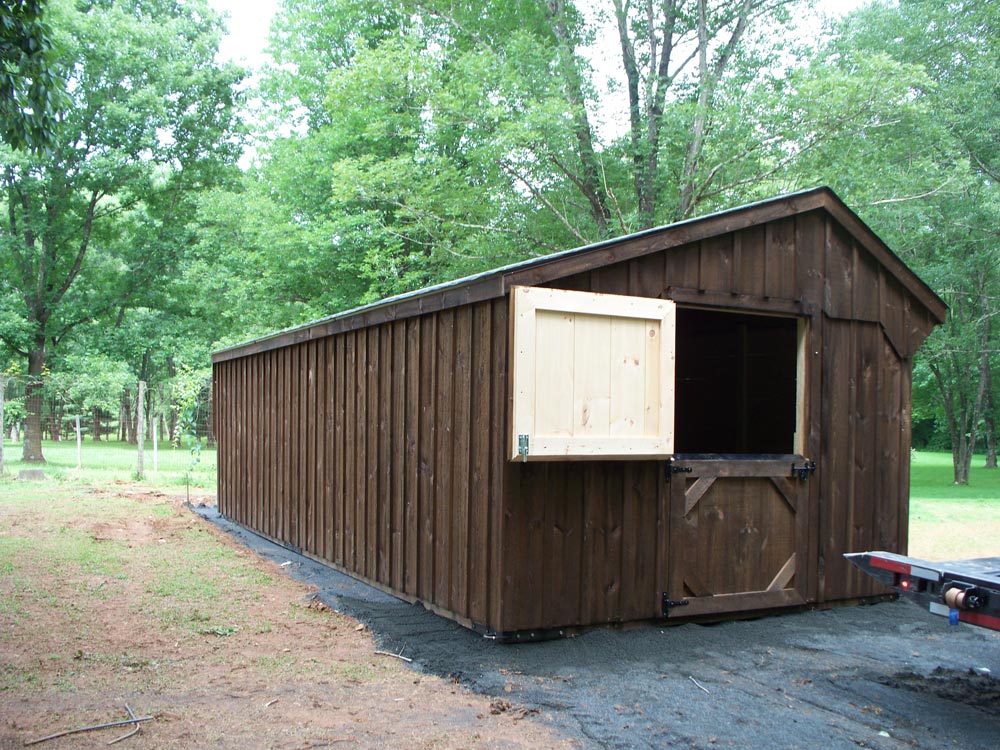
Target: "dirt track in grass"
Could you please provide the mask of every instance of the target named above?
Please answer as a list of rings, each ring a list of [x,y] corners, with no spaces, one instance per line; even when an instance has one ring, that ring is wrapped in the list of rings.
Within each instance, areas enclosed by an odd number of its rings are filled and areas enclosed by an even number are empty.
[[[125,703],[141,716],[154,717],[120,748],[392,748],[567,748],[577,746],[514,701],[475,694],[454,680],[415,671],[401,660],[377,654],[371,631],[350,617],[333,611],[313,596],[314,587],[288,578],[278,563],[263,559],[182,506],[182,498],[122,485],[113,488],[82,490],[52,483],[41,485],[0,484],[0,750],[61,730],[126,719]],[[98,747],[130,730],[126,727],[63,738],[39,746],[43,748]]]

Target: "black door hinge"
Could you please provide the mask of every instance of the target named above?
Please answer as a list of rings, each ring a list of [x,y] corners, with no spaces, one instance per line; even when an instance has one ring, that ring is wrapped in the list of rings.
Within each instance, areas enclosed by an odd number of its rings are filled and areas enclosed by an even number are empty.
[[[667,617],[670,610],[676,607],[687,606],[690,602],[686,600],[672,600],[667,592],[663,592],[661,604],[661,614],[663,617]]]
[[[808,476],[816,471],[817,465],[814,460],[806,459],[805,460],[802,466],[798,466],[793,462],[791,472],[796,475],[800,481],[805,481],[810,477]]]
[[[667,479],[669,480],[674,474],[683,473],[692,473],[692,467],[678,465],[675,458],[672,457],[667,460]]]

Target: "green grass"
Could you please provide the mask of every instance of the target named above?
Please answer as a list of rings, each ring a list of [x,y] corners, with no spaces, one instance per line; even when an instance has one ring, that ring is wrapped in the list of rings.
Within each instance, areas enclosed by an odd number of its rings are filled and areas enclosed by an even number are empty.
[[[84,440],[82,444],[79,469],[76,443],[72,440],[56,442],[43,440],[42,449],[46,462],[41,465],[21,462],[22,444],[4,440],[4,472],[15,478],[20,470],[41,468],[51,479],[83,481],[91,483],[134,480],[137,469],[137,447],[128,443]],[[170,443],[162,442],[158,445],[155,469],[152,442],[148,440],[144,447],[144,482],[185,486],[192,459],[190,451],[182,447],[174,448]],[[214,448],[203,448],[199,460],[191,472],[191,487],[214,488],[216,481],[216,452]]]
[[[954,484],[951,454],[942,452],[921,452],[914,452],[911,465],[910,510],[910,555],[931,560],[955,559],[988,556],[1000,556],[1000,470],[983,469],[983,456],[975,456],[968,485],[960,486]]]
[[[969,484],[962,486],[954,484],[952,458],[950,453],[938,452],[915,451],[911,464],[911,498],[920,499],[1000,502],[1000,469],[983,469],[984,456],[976,456],[973,461]]]

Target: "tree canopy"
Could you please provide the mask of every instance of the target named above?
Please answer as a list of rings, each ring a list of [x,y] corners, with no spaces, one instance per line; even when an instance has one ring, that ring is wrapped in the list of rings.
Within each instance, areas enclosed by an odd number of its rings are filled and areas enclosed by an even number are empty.
[[[120,322],[131,308],[165,306],[164,292],[192,238],[186,222],[198,192],[221,181],[238,156],[236,85],[243,73],[235,67],[216,64],[215,57],[222,23],[201,1],[179,4],[166,0],[67,2],[53,0],[48,7],[56,47],[62,53],[67,74],[67,101],[45,152],[22,152],[0,145],[0,164],[6,221],[0,261],[4,286],[1,335],[8,348],[28,359],[29,393],[24,460],[42,460],[40,440],[41,379],[49,356],[76,329],[97,319]]]
[[[39,151],[54,143],[59,114],[66,105],[64,70],[58,59],[58,50],[46,12],[47,0],[0,0],[0,139],[14,149]]]
[[[829,184],[950,303],[953,313],[916,361],[915,413],[937,441],[955,449],[956,481],[964,481],[979,435],[994,446],[996,341],[998,178],[1000,170],[1000,9],[982,0],[877,0],[820,28],[815,7],[805,0],[598,0],[489,0],[466,3],[420,0],[284,0],[271,28],[272,59],[249,96],[240,95],[241,70],[215,61],[223,24],[202,1],[26,0],[4,5],[13,11],[0,30],[0,84],[13,93],[0,115],[6,146],[0,146],[7,224],[0,260],[0,339],[39,378],[46,367],[114,369],[112,361],[168,379],[184,366],[203,367],[210,348],[469,273],[818,184]],[[253,99],[255,157],[240,174],[233,167],[244,145],[237,113]]]

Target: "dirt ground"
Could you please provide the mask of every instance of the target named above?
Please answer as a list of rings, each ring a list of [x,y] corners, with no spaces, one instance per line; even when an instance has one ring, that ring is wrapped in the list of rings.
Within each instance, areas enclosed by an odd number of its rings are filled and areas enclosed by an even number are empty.
[[[119,491],[54,489],[45,502],[13,500],[17,493],[0,494],[0,750],[59,731],[127,718],[125,704],[149,721],[120,747],[163,748],[201,747],[228,748],[406,747],[411,748],[567,748],[576,746],[512,701],[474,694],[454,680],[415,672],[402,660],[379,654],[368,628],[314,599],[313,587],[287,578],[279,564],[262,559],[183,507],[180,498],[123,487]],[[39,747],[97,747],[131,730],[122,727],[53,740]]]
[[[192,512],[174,496],[122,486],[85,491],[54,483],[31,489],[0,481],[0,750],[8,750],[52,732],[125,718],[125,704],[150,720],[122,748],[569,748],[619,750],[766,748],[773,750],[997,750],[1000,728],[1000,633],[966,626],[955,628],[907,602],[797,613],[751,621],[591,630],[573,639],[503,646],[260,538],[218,516],[210,502]],[[68,748],[99,747],[130,730],[126,727],[59,739],[39,747]]]

